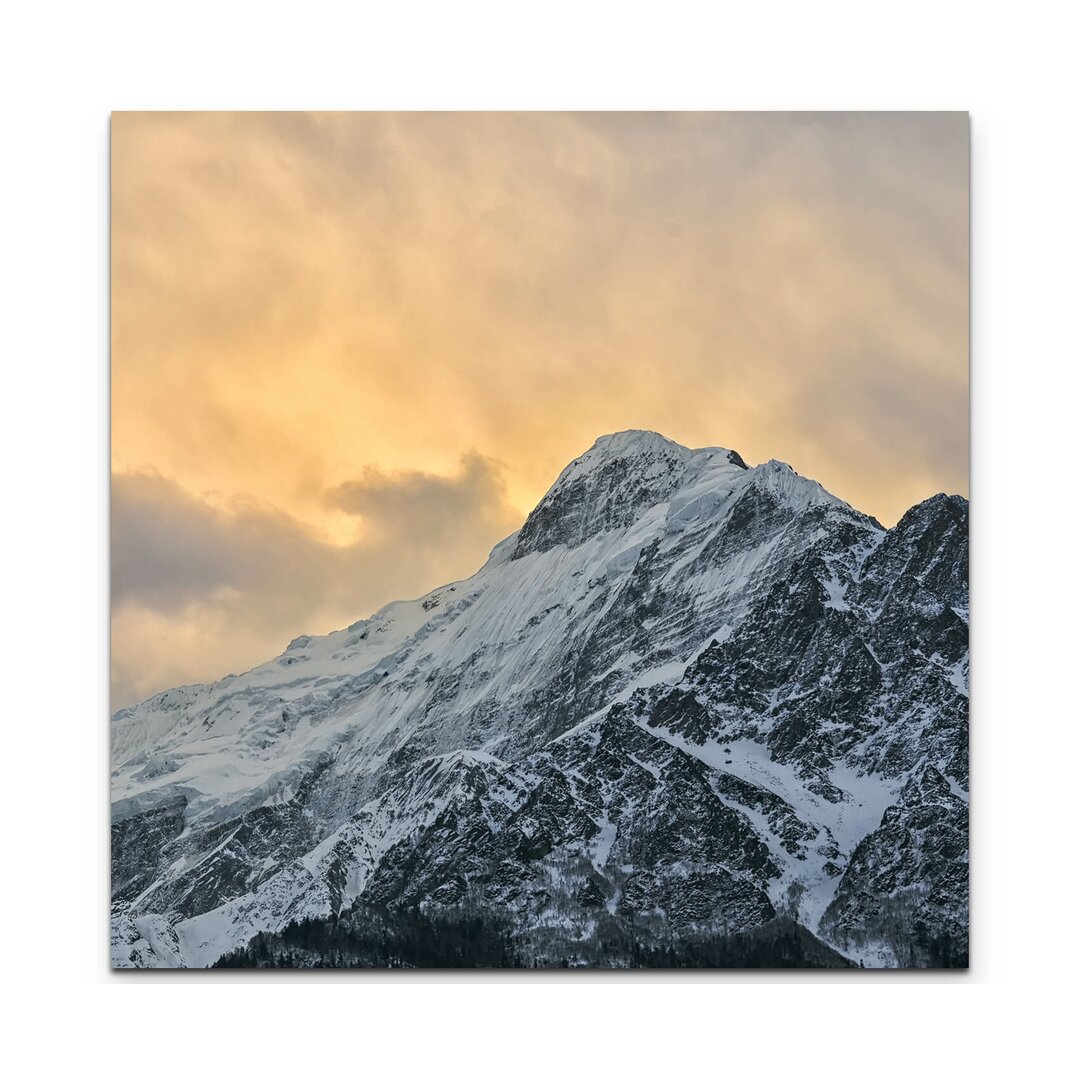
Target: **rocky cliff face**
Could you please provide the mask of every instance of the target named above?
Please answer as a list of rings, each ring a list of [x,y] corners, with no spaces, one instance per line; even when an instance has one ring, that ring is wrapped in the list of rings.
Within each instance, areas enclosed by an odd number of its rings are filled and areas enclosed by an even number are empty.
[[[650,949],[751,931],[782,917],[816,934],[853,961],[888,967],[967,962],[967,503],[943,494],[916,506],[890,531],[776,461],[752,468],[727,449],[689,450],[650,432],[607,435],[566,469],[518,533],[499,545],[479,573],[321,638],[300,637],[278,658],[237,678],[168,692],[114,716],[114,963],[120,966],[208,965],[254,938],[303,919],[329,919],[357,904],[477,912],[508,920],[519,951],[535,962],[616,963],[604,942],[633,940]]]

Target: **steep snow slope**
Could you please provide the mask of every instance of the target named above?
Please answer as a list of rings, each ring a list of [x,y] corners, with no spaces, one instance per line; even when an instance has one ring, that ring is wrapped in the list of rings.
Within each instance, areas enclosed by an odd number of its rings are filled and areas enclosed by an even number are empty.
[[[361,773],[373,773],[398,749],[420,739],[434,753],[465,745],[494,752],[532,744],[538,725],[550,736],[580,720],[582,694],[601,706],[663,653],[662,659],[684,659],[700,641],[682,642],[684,615],[672,604],[630,641],[616,632],[627,603],[626,586],[654,594],[676,592],[699,610],[702,635],[738,620],[768,564],[786,560],[772,536],[726,560],[709,559],[709,542],[721,534],[730,509],[748,492],[781,490],[794,507],[842,503],[777,463],[746,471],[724,450],[689,451],[652,433],[628,432],[598,440],[594,448],[567,468],[518,535],[500,543],[479,573],[414,601],[392,603],[370,618],[324,637],[298,637],[281,656],[241,676],[230,676],[212,685],[171,690],[116,715],[113,725],[114,790],[122,817],[128,798],[141,807],[153,792],[182,790],[190,796],[189,820],[290,795],[295,784],[326,752],[348,749]],[[578,517],[583,485],[621,526],[598,529],[599,514],[589,511],[570,545],[555,536]],[[571,675],[583,675],[599,688],[575,686],[572,699],[552,685],[553,668],[569,656],[579,661]],[[662,548],[668,564],[655,581],[641,582],[640,566]],[[580,666],[582,639],[604,652],[604,670]]]
[[[598,919],[633,918],[637,933],[751,926],[789,909],[818,931],[852,853],[925,767],[939,768],[966,790],[966,503],[941,497],[913,510],[891,533],[778,461],[748,469],[736,453],[720,448],[689,450],[648,431],[606,436],[566,468],[519,532],[497,546],[479,573],[323,637],[298,637],[281,656],[241,676],[166,692],[113,717],[114,871],[114,962],[121,966],[208,964],[254,935],[300,917],[330,915],[360,896],[390,902],[498,905],[559,949],[597,933]],[[908,962],[889,945],[873,946],[864,894],[862,914],[828,921],[880,962]],[[963,923],[952,891],[950,933]]]

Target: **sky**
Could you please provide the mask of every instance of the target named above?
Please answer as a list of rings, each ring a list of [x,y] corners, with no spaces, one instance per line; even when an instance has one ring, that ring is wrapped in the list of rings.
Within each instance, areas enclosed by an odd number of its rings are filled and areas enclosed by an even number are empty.
[[[563,467],[603,433],[652,428],[686,445],[735,448],[750,465],[776,457],[889,526],[912,504],[939,491],[968,495],[968,121],[966,114],[116,113],[112,121],[112,706],[117,709],[174,685],[211,680],[276,656],[299,633],[323,633],[477,570],[494,544],[517,528]]]

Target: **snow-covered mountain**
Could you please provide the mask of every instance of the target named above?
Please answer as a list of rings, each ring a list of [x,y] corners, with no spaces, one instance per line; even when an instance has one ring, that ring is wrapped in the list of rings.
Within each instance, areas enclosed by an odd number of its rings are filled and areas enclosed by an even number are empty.
[[[967,962],[967,502],[940,494],[913,508],[890,531],[776,460],[751,468],[727,448],[688,449],[649,431],[605,436],[565,469],[519,531],[498,545],[478,573],[323,637],[297,637],[282,655],[243,675],[168,691],[113,716],[113,961],[116,966],[202,966],[304,918],[333,920],[358,902],[373,909],[476,913],[506,922],[519,954],[536,963],[621,963],[614,941],[655,949],[793,921],[851,961],[888,967]]]

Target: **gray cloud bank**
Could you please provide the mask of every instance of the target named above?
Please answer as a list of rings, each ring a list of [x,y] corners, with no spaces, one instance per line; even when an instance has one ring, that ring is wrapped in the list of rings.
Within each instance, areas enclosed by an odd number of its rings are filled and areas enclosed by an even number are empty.
[[[518,527],[520,514],[508,504],[499,464],[476,454],[467,454],[456,473],[445,477],[417,471],[386,472],[374,467],[326,493],[327,503],[357,518],[361,536],[343,547],[314,535],[291,516],[271,508],[237,502],[223,509],[185,490],[173,480],[153,473],[114,474],[112,489],[113,708],[124,707],[172,684],[216,678],[277,653],[299,632],[325,632],[363,616],[390,601],[430,588],[476,571],[494,544]]]

